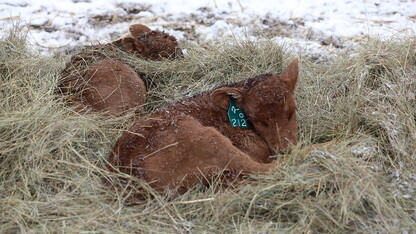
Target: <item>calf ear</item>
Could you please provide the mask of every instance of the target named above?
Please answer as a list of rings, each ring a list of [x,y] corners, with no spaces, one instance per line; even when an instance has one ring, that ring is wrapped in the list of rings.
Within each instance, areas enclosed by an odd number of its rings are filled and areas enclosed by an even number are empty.
[[[230,96],[236,99],[237,103],[242,101],[242,90],[237,88],[223,87],[225,88],[220,88],[213,91],[210,96],[210,101],[216,105],[220,106],[223,109],[227,110],[229,107],[229,96]]]
[[[133,52],[138,51],[136,52],[142,53],[144,50],[144,46],[141,42],[134,38],[128,37],[124,38],[123,38],[121,42],[122,46],[129,52]]]
[[[295,89],[298,78],[299,71],[298,64],[298,59],[295,59],[286,69],[282,74],[282,77],[284,81],[288,84],[292,91]]]
[[[151,29],[146,26],[142,24],[134,24],[130,26],[129,29],[130,32],[133,37],[133,38],[137,38],[140,35],[147,33],[151,31]]]

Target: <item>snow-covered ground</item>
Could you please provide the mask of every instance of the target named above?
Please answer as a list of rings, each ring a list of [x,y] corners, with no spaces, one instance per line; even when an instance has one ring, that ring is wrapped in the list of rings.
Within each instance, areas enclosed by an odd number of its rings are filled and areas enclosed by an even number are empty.
[[[367,35],[391,36],[399,32],[415,33],[416,29],[416,0],[347,0],[343,1],[325,0],[200,0],[154,0],[150,1],[138,0],[64,0],[55,1],[28,0],[0,0],[0,37],[8,32],[16,22],[21,22],[29,31],[29,38],[33,45],[43,51],[60,51],[99,42],[104,43],[112,40],[125,33],[131,23],[138,22],[148,25],[153,29],[162,29],[183,40],[190,40],[200,43],[211,41],[218,42],[227,37],[245,37],[256,38],[265,37],[294,44],[318,59],[321,55],[328,55],[337,50],[346,49],[365,39]]]

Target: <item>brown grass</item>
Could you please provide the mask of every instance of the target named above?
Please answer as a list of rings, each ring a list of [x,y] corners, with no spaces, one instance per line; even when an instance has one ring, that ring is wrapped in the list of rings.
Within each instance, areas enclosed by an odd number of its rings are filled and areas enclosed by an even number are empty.
[[[290,153],[276,157],[281,166],[269,175],[255,177],[255,183],[224,189],[198,187],[179,197],[158,196],[142,201],[131,200],[132,190],[125,190],[120,176],[110,175],[103,167],[113,143],[130,124],[129,117],[109,118],[97,114],[79,115],[65,105],[59,97],[54,96],[54,89],[66,59],[43,56],[29,49],[22,31],[18,29],[0,42],[0,232],[9,232],[239,232],[248,233],[285,231],[294,232],[414,232],[416,228],[416,172],[416,100],[416,38],[403,35],[387,41],[371,39],[362,46],[327,63],[315,64],[301,59],[301,71],[297,97],[300,129],[300,144]],[[295,57],[303,56],[289,54],[285,48],[269,41],[259,42],[247,41],[204,47],[184,42],[187,54],[183,60],[150,62],[125,55],[123,60],[144,73],[158,85],[149,92],[147,111],[224,83],[229,83],[262,73],[279,72]],[[320,148],[311,148],[311,144],[329,142]],[[132,177],[136,187],[148,187]],[[110,185],[103,184],[103,178],[107,178]]]

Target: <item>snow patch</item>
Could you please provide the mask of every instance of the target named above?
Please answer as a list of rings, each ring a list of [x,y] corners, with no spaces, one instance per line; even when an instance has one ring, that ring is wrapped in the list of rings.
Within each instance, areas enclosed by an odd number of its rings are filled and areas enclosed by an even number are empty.
[[[296,0],[266,0],[262,1],[248,0],[233,0],[219,1],[205,0],[201,1],[181,0],[176,1],[156,0],[152,1],[138,0],[133,2],[125,0],[80,1],[72,0],[51,1],[31,0],[2,0],[0,4],[0,24],[2,28],[0,36],[6,35],[16,21],[21,21],[27,26],[31,42],[41,50],[53,50],[57,48],[88,45],[98,42],[108,42],[127,32],[128,26],[134,22],[144,23],[152,28],[164,30],[180,39],[190,39],[198,42],[213,41],[221,41],[225,38],[243,38],[248,36],[258,38],[258,29],[266,29],[275,37],[285,37],[292,41],[299,49],[316,56],[329,56],[339,49],[348,49],[351,42],[358,42],[367,35],[373,35],[390,36],[402,31],[408,31],[412,33],[416,32],[416,4],[411,0],[362,1],[358,0],[342,1],[322,0],[318,1]],[[330,41],[336,41],[335,45]]]

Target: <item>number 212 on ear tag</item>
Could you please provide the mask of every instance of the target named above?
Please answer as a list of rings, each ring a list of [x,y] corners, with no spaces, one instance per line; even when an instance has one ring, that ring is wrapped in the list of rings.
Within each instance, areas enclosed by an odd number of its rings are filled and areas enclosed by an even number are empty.
[[[245,114],[243,110],[238,107],[235,101],[235,99],[230,96],[229,98],[230,102],[229,108],[227,113],[232,127],[248,128],[248,122]]]

